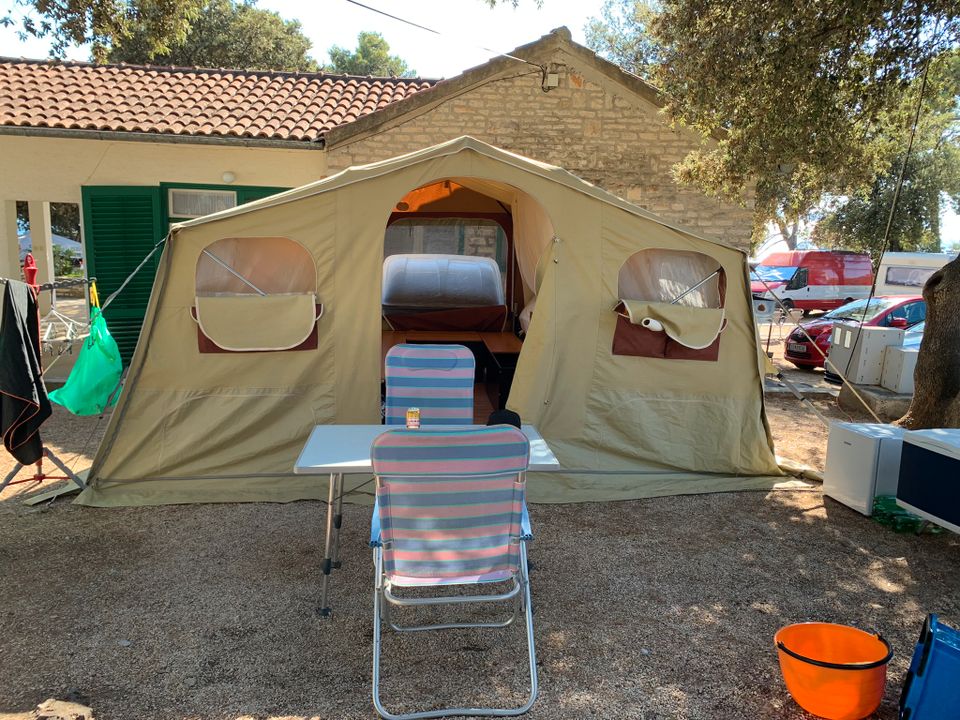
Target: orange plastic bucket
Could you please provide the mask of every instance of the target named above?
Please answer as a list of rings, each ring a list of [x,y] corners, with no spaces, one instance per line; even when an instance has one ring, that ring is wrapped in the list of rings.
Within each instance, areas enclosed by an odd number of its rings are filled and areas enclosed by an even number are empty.
[[[785,683],[792,697],[807,712],[829,720],[861,720],[874,712],[882,700],[885,688],[887,664],[894,654],[889,644],[883,637],[848,626],[813,622],[791,625],[781,628],[774,638]]]

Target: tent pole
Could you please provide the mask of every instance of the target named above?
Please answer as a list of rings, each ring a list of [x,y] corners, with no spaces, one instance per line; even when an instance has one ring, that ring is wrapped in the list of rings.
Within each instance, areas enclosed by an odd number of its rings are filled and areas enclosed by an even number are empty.
[[[722,268],[719,268],[694,285],[673,299],[669,304],[676,304],[683,298],[699,288],[721,272]]]
[[[266,296],[267,294],[238,272],[208,250],[204,248],[203,254],[209,257],[234,276],[250,287],[262,296]]]

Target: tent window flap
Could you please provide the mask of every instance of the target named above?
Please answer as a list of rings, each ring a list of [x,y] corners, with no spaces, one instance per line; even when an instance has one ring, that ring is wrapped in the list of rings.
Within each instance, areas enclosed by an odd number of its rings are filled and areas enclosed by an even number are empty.
[[[198,347],[201,353],[286,351],[316,349],[318,345],[317,321],[322,314],[322,306],[318,304],[315,265],[310,253],[299,243],[285,237],[241,237],[221,239],[201,248],[196,267],[196,298],[191,313],[198,326]]]
[[[195,317],[203,336],[210,340],[219,349],[236,352],[292,350],[301,346],[315,333],[318,314],[315,295],[311,294],[253,295],[236,295],[198,296],[196,300]]]
[[[725,325],[723,305],[726,284],[724,271],[715,259],[699,252],[650,249],[638,252],[628,258],[621,268],[618,279],[619,299],[613,310],[618,314],[612,349],[613,354],[644,357],[716,361],[719,355],[720,335]]]

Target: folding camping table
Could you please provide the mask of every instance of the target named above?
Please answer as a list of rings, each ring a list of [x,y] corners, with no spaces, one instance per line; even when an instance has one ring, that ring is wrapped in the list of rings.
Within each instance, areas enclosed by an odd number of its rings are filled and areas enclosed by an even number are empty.
[[[375,438],[386,432],[403,426],[372,425],[319,425],[314,428],[295,464],[294,474],[328,475],[329,479],[320,615],[328,616],[332,613],[327,602],[331,571],[340,567],[339,549],[342,518],[343,478],[344,474],[369,474],[373,472],[370,450]],[[559,462],[534,426],[524,424],[521,429],[530,442],[530,453],[529,472],[553,472],[561,470]]]

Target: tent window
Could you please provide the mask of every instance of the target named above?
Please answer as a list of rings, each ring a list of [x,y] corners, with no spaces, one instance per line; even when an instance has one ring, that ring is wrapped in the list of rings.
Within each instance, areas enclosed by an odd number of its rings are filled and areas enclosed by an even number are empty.
[[[613,341],[612,354],[660,358],[716,361],[719,354],[720,334],[725,324],[723,309],[726,283],[725,272],[716,259],[702,253],[655,248],[640,251],[630,256],[621,266],[618,277],[617,323]]]
[[[322,313],[317,297],[315,262],[309,252],[299,243],[280,237],[223,238],[202,249],[197,262],[195,284],[196,300],[191,312],[198,325],[198,345],[201,352],[253,352],[315,349],[318,345],[317,321]]]
[[[493,220],[478,218],[445,217],[441,218],[402,218],[391,223],[387,228],[385,236],[384,257],[403,254],[436,254],[486,257],[496,261],[505,283],[507,276],[507,239],[503,228]]]

